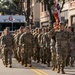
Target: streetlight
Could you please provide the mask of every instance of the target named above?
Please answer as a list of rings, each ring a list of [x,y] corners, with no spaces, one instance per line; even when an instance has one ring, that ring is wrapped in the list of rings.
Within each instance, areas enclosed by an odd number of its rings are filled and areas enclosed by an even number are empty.
[[[31,26],[31,30],[32,28],[32,20],[33,18],[31,14],[29,17]]]
[[[32,18],[31,14],[29,17],[30,21]]]

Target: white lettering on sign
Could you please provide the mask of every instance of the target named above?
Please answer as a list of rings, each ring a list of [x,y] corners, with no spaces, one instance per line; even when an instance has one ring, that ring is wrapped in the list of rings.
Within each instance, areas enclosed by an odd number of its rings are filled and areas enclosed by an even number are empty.
[[[8,19],[11,21],[13,20],[13,17],[11,16],[10,15]]]
[[[20,15],[7,15],[3,16],[0,16],[0,22],[18,22],[16,23],[22,22],[26,22],[25,17],[26,16]]]

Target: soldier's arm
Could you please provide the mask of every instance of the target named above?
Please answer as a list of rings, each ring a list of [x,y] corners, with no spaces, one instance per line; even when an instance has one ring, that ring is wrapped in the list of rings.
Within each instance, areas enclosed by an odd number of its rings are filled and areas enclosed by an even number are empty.
[[[13,48],[15,49],[16,46],[14,36],[12,36],[12,40]]]
[[[24,46],[25,45],[24,40],[24,34],[22,34],[19,39],[19,46]]]
[[[35,43],[35,39],[33,34],[32,37],[32,45],[34,49]]]
[[[48,35],[46,34],[45,38],[46,38],[47,43],[47,47],[50,47],[50,39]]]
[[[49,33],[49,38],[52,38],[55,34],[55,28],[53,28],[49,31],[48,35]]]
[[[15,41],[18,46],[19,38],[19,34],[17,34],[16,39],[16,41]]]
[[[1,41],[1,46],[4,47],[5,45],[5,41],[4,36],[2,36]]]

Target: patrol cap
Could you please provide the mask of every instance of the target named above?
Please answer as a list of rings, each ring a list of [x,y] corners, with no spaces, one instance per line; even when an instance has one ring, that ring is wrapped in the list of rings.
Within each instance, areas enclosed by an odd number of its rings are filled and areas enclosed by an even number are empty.
[[[46,30],[46,28],[42,28],[42,30]]]
[[[28,26],[26,26],[25,29],[30,29],[30,27]]]
[[[38,30],[40,28],[35,28],[35,30]]]
[[[21,26],[20,29],[24,29],[24,26]]]
[[[60,24],[60,26],[64,25],[65,27],[65,21],[61,21]]]
[[[42,28],[39,28],[38,31],[42,31]]]
[[[10,27],[7,27],[4,29],[8,30],[9,29],[10,31]]]

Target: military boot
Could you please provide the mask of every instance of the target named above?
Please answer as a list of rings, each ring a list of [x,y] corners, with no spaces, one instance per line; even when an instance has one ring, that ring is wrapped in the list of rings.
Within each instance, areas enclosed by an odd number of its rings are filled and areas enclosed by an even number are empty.
[[[75,62],[71,61],[71,67],[74,67],[73,64]]]
[[[22,58],[21,63],[21,65],[24,65],[24,60]]]
[[[52,69],[53,72],[55,70],[55,66],[53,66]]]
[[[44,64],[46,64],[46,61],[44,61]]]
[[[60,73],[60,65],[58,65],[57,68],[57,73]]]
[[[40,63],[40,60],[37,60],[37,63]]]
[[[41,63],[43,64],[44,62],[42,59]]]
[[[27,64],[24,64],[25,67],[27,67]]]
[[[50,63],[47,63],[47,67],[50,67]]]
[[[32,67],[32,64],[28,64],[28,67]]]
[[[9,68],[12,68],[12,66],[13,65],[9,64]]]
[[[8,67],[8,65],[5,65],[5,67]]]
[[[4,66],[5,65],[5,61],[3,61]]]
[[[61,73],[64,74],[65,74],[64,67],[65,66],[61,66]]]
[[[5,67],[8,67],[8,63],[4,63]]]

